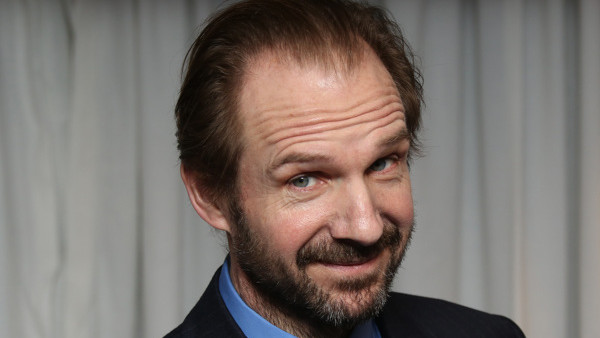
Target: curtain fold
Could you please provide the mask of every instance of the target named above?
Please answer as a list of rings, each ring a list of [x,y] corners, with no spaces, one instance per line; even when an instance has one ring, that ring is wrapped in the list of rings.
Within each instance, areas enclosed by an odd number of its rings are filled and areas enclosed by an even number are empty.
[[[600,231],[600,81],[600,21],[600,2],[591,0],[582,0],[578,15],[580,21],[578,26],[580,33],[578,40],[581,50],[578,58],[579,64],[578,72],[580,79],[579,85],[580,89],[578,105],[581,109],[580,132],[578,141],[580,142],[580,161],[577,165],[579,178],[578,185],[580,193],[576,219],[578,223],[569,225],[578,229],[578,244],[576,252],[577,262],[570,262],[579,268],[578,285],[573,285],[578,293],[578,309],[574,310],[578,316],[574,320],[574,325],[582,337],[594,337],[600,335],[600,325],[598,321],[600,313],[600,289],[596,286],[600,284]]]
[[[173,109],[177,95],[182,61],[204,18],[219,7],[219,1],[183,0],[68,1],[8,0],[0,3],[0,337],[153,337],[163,335],[178,324],[195,303],[226,254],[226,240],[194,214],[179,176]],[[394,284],[394,290],[443,298],[513,318],[530,337],[600,337],[600,248],[600,3],[595,0],[502,1],[484,0],[390,1],[379,1],[396,17],[419,58],[425,81],[424,141],[426,154],[411,166],[417,225],[412,246]]]

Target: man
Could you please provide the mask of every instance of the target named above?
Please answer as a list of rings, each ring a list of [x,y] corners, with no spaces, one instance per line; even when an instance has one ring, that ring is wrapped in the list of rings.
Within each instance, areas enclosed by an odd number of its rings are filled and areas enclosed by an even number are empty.
[[[499,337],[523,336],[518,327],[509,320],[442,301],[388,292],[409,242],[413,226],[413,209],[408,162],[417,149],[422,93],[419,73],[412,63],[412,56],[396,25],[380,9],[340,0],[257,0],[235,4],[213,17],[191,48],[187,58],[187,71],[176,110],[182,177],[194,208],[208,224],[227,233],[230,254],[193,310],[168,337],[291,337],[311,337],[466,336]]]

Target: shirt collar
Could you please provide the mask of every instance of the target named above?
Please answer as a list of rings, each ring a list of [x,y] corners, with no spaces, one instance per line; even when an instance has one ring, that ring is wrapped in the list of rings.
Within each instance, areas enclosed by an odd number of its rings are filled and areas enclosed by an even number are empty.
[[[241,298],[235,289],[232,283],[229,272],[229,258],[227,258],[222,267],[219,279],[219,288],[221,296],[228,310],[240,328],[247,337],[260,337],[289,338],[296,337],[275,326],[262,317],[247,305]],[[374,321],[371,319],[358,325],[353,331],[350,337],[353,338],[381,338],[380,333]]]

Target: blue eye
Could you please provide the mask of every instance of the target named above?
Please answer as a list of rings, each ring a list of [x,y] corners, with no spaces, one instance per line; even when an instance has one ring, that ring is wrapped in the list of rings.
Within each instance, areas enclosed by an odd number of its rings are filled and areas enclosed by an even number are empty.
[[[304,175],[293,178],[290,182],[293,186],[300,188],[305,188],[314,184],[315,178],[310,176]]]
[[[369,170],[374,171],[381,171],[385,169],[390,165],[392,160],[388,158],[383,158],[376,160],[369,168]]]

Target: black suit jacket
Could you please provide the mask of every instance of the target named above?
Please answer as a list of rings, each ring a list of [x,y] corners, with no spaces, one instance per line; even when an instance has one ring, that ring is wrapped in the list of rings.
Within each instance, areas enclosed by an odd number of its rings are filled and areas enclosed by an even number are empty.
[[[504,317],[490,314],[445,301],[441,300],[398,293],[391,293],[381,315],[375,319],[383,338],[384,337],[525,337],[516,324],[509,319]],[[220,295],[218,284],[220,273],[219,268],[203,295],[185,319],[182,324],[165,336],[166,338],[185,337],[246,337],[243,333],[230,314]]]

